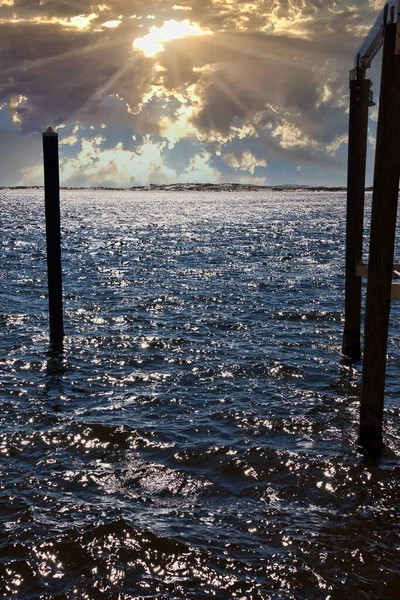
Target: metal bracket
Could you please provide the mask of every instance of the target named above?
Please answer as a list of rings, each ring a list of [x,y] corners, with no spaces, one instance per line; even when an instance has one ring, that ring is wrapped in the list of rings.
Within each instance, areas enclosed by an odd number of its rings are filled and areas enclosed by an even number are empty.
[[[349,78],[349,82],[358,80],[359,81],[364,80],[365,78],[366,72],[365,68],[362,67],[360,63],[360,57],[361,56],[357,55],[356,60],[356,66],[351,71],[350,69]]]
[[[358,79],[358,69],[354,69],[350,70],[349,78],[350,82]]]

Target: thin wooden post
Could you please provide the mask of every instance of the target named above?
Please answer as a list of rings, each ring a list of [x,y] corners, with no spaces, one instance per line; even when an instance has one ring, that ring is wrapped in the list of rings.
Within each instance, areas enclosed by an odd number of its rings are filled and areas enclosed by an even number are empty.
[[[400,55],[395,55],[396,33],[396,24],[388,24],[385,28],[378,126],[377,136],[371,226],[365,328],[365,341],[362,379],[359,444],[372,454],[379,454],[382,448],[382,429],[387,345],[390,309],[391,289],[399,188],[400,159]]]
[[[46,234],[49,302],[50,336],[50,343],[55,344],[61,344],[64,336],[63,317],[62,282],[61,257],[60,212],[59,177],[58,134],[52,128],[48,128],[43,134],[44,175],[45,197]]]
[[[361,353],[361,307],[362,293],[361,278],[356,275],[356,265],[362,261],[365,184],[368,125],[368,117],[369,97],[371,84],[370,80],[365,80],[363,72],[358,68],[357,79],[350,81],[350,109],[348,155],[347,213],[346,228],[346,268],[345,291],[345,320],[342,352],[353,360],[359,360]]]

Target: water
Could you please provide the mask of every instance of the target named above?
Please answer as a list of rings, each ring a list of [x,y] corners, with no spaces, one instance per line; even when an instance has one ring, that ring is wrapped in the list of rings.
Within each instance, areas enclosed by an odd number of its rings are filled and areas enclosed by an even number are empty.
[[[400,590],[399,549],[399,366],[400,362],[399,305],[392,304],[385,418],[385,453],[380,461],[364,461],[356,446],[361,364],[351,365],[341,357],[345,204],[344,194],[268,193],[64,192],[62,200],[66,341],[62,355],[49,352],[42,191],[1,191],[0,382],[0,586],[3,598],[56,600],[77,599],[282,599],[397,598]]]

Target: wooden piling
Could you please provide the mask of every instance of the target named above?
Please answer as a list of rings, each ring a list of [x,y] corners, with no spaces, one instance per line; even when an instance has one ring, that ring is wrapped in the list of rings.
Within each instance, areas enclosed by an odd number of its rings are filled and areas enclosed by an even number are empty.
[[[369,98],[371,82],[365,79],[360,68],[357,73],[357,79],[350,81],[350,109],[348,155],[347,213],[346,230],[346,265],[345,288],[345,320],[342,352],[353,360],[359,360],[361,355],[361,307],[362,295],[361,278],[356,275],[356,266],[362,259],[366,161],[367,150],[368,116]]]
[[[400,164],[400,56],[395,54],[396,34],[396,24],[388,24],[385,28],[378,127],[377,136],[372,210],[365,327],[365,341],[362,379],[359,444],[372,454],[379,454],[382,448],[382,429],[387,345],[390,309],[391,289],[399,186]]]
[[[64,333],[63,318],[61,252],[60,211],[59,176],[58,135],[52,128],[48,128],[43,134],[44,177],[45,195],[46,236],[48,279],[50,333],[50,341],[53,346],[62,344]]]

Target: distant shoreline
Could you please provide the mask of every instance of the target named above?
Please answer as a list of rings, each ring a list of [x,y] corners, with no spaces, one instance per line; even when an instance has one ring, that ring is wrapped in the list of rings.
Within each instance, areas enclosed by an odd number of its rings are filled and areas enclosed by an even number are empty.
[[[187,184],[151,184],[147,186],[136,186],[125,188],[99,186],[91,187],[61,187],[60,190],[72,190],[117,191],[174,191],[178,192],[197,191],[201,192],[206,191],[220,192],[251,191],[297,191],[320,192],[347,192],[347,187],[314,186],[291,184],[285,184],[274,186],[263,186],[247,184],[227,183],[216,184],[210,183],[189,183]],[[43,189],[43,186],[0,186],[0,190],[16,190]],[[373,187],[367,187],[364,191],[372,191]]]

